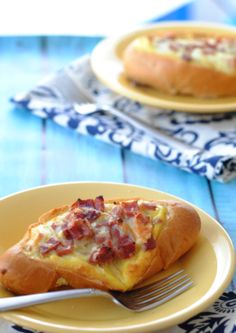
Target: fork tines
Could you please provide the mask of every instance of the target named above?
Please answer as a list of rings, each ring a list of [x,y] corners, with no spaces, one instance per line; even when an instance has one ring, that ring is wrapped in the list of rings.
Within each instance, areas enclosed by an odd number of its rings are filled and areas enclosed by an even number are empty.
[[[191,279],[184,271],[183,269],[164,278],[146,286],[130,291],[124,293],[116,292],[111,293],[116,299],[126,307],[134,311],[140,312],[151,309],[160,305],[170,300],[183,292],[191,287],[193,283]]]

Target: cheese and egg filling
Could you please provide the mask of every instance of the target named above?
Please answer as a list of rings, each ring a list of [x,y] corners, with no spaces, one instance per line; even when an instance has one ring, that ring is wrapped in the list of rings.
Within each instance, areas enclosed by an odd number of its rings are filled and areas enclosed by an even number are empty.
[[[79,208],[75,214],[73,209],[65,212],[44,223],[37,225],[31,229],[31,237],[27,242],[24,249],[25,253],[33,258],[49,258],[56,254],[61,257],[78,256],[82,259],[96,264],[96,260],[91,260],[91,255],[105,245],[106,249],[111,248],[116,255],[111,255],[105,258],[104,262],[116,259],[125,259],[134,255],[138,250],[143,249],[147,250],[154,248],[154,240],[156,240],[166,218],[166,208],[157,205],[143,200],[131,201],[127,212],[127,206],[122,211],[122,205],[115,203],[108,203],[104,204],[104,210],[92,216],[96,210],[89,208]],[[81,218],[76,215],[85,214],[84,221],[81,222]],[[123,247],[123,251],[119,251],[119,246]],[[125,203],[129,206],[129,200]],[[133,204],[136,208],[131,208]]]
[[[166,35],[168,36],[139,37],[132,42],[135,48],[141,50],[148,52],[157,52],[158,54],[177,58],[206,67],[212,68],[230,75],[236,74],[236,39],[223,37],[200,37],[192,35],[184,37],[185,36]]]

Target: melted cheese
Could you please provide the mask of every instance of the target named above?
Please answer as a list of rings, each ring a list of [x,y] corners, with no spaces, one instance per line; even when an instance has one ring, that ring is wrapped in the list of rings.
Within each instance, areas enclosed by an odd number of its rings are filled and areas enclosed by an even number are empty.
[[[25,247],[25,252],[33,258],[39,257],[42,259],[46,257],[40,254],[39,243],[45,244],[51,237],[63,242],[65,238],[62,230],[51,227],[56,224],[59,226],[64,223],[68,212],[66,212],[42,224],[37,225],[31,229],[31,236]],[[74,240],[74,248],[73,253],[64,255],[68,261],[73,261],[72,258],[77,257],[84,261],[88,261],[89,257],[99,246],[95,242],[93,238],[83,238],[80,240]],[[161,220],[164,221],[166,216],[166,208],[157,206],[157,209],[141,209],[142,213],[150,218],[152,225],[152,234],[155,239],[157,238],[162,228],[162,224],[157,222]],[[135,239],[137,250],[141,249],[143,243],[147,240],[135,227],[135,217],[126,217],[120,227],[124,232],[129,234]],[[117,205],[110,203],[105,205],[105,211],[94,221],[91,224],[92,229],[100,236],[109,236],[109,229],[104,226],[97,228],[98,225],[110,219],[111,217],[110,211]],[[55,251],[52,251],[47,254],[47,259],[55,260]],[[139,199],[138,205],[147,204],[150,202]]]
[[[207,38],[181,37],[170,38],[166,37],[155,37],[151,39],[144,36],[134,40],[132,43],[135,48],[147,52],[156,52],[156,53],[178,59],[182,59],[206,67],[213,68],[218,71],[221,71],[228,74],[236,74],[236,40],[225,38],[219,41],[213,38]]]
[[[118,289],[129,288],[134,282],[128,267],[135,269],[136,263],[142,261],[142,257],[147,258],[149,250],[145,251],[142,236],[134,229],[135,217],[128,217],[124,218],[121,227],[125,233],[131,234],[135,238],[136,246],[136,250],[133,256],[124,260],[116,258],[110,262],[99,265],[92,265],[89,261],[90,256],[98,247],[93,238],[84,238],[80,240],[75,240],[73,252],[59,257],[54,250],[50,251],[45,257],[40,252],[39,244],[43,244],[53,236],[57,239],[63,241],[64,237],[63,232],[58,228],[51,227],[56,224],[59,226],[64,223],[68,212],[66,212],[42,224],[37,225],[31,229],[31,237],[27,243],[25,249],[25,253],[33,258],[39,258],[46,261],[52,262],[57,266],[73,271],[75,269],[90,276],[90,280],[94,279],[94,281],[101,279],[110,283]],[[140,205],[150,202],[139,199],[138,205],[142,207],[141,211],[144,215],[149,217],[152,225],[152,236],[157,239],[166,220],[167,210],[165,207],[157,206],[156,209],[147,209]],[[114,203],[105,204],[105,212],[90,224],[95,231],[99,230],[100,236],[107,234],[108,228],[102,226],[96,229],[98,225],[111,217],[111,212],[115,205]],[[64,278],[60,277],[56,283],[57,287],[65,286],[69,284]],[[148,262],[145,258],[144,262],[148,264]]]

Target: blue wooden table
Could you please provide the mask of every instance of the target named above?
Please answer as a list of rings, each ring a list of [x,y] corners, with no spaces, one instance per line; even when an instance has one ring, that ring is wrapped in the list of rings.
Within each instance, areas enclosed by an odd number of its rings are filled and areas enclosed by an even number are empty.
[[[200,207],[214,217],[223,225],[230,235],[236,247],[236,205],[235,201],[236,187],[236,180],[226,184],[210,181],[202,177],[184,172],[161,162],[148,159],[97,140],[91,137],[79,135],[68,129],[63,128],[50,121],[43,120],[30,114],[28,111],[16,108],[9,102],[9,98],[20,91],[25,91],[29,89],[46,74],[53,72],[76,58],[91,51],[101,38],[89,37],[0,37],[0,197],[25,189],[46,184],[70,181],[105,181],[130,183],[150,187],[176,195]],[[236,288],[236,277],[231,287]]]

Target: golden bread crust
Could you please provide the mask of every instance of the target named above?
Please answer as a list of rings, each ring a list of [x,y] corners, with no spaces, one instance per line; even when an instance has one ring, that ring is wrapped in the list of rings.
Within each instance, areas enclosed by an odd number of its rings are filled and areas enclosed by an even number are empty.
[[[228,74],[210,67],[205,67],[190,61],[186,61],[180,58],[168,56],[169,55],[160,54],[135,48],[132,43],[124,51],[123,56],[124,72],[129,79],[141,84],[151,86],[162,92],[174,95],[178,94],[185,95],[190,95],[201,98],[212,98],[232,96],[236,96],[236,73]]]
[[[156,202],[158,202],[163,206],[168,208],[167,222],[161,232],[156,242],[156,253],[151,264],[143,277],[143,281],[144,280],[152,276],[163,269],[167,269],[171,264],[175,262],[185,253],[192,247],[197,240],[200,231],[201,225],[200,217],[196,211],[190,206],[181,202],[173,201],[160,200]]]
[[[66,212],[69,208],[69,206],[54,209],[42,215],[37,223],[30,226],[23,239],[4,253],[0,258],[0,281],[6,288],[17,294],[27,294],[43,292],[59,288],[58,281],[61,279],[66,282],[66,287],[79,288],[96,288],[106,290],[110,289],[124,291],[132,288],[138,283],[152,276],[162,270],[167,268],[192,247],[196,241],[200,230],[200,219],[196,211],[188,205],[177,201],[156,201],[159,206],[166,207],[167,211],[167,216],[166,221],[159,221],[163,224],[159,235],[156,240],[156,247],[147,251],[142,250],[138,251],[133,257],[116,261],[112,263],[101,265],[94,265],[76,256],[66,257],[55,256],[47,258],[32,258],[23,251],[26,243],[32,236],[32,230],[35,226],[46,223],[55,217]],[[114,200],[118,202],[123,200]]]
[[[17,294],[29,294],[45,292],[49,290],[54,289],[57,278],[57,273],[53,265],[50,265],[39,260],[32,259],[24,254],[22,250],[22,243],[20,242],[8,250],[1,256],[0,263],[0,279],[2,284],[8,289],[12,291]]]

